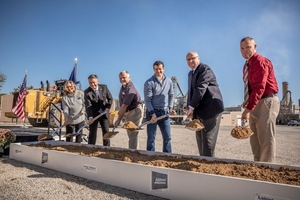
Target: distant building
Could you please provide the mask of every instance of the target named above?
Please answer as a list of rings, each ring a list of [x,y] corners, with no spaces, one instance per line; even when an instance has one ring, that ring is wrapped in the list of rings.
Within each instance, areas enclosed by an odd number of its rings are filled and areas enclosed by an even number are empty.
[[[224,109],[226,110],[222,113],[221,126],[232,126],[241,125],[241,121],[242,109],[239,105],[238,107],[229,107]]]

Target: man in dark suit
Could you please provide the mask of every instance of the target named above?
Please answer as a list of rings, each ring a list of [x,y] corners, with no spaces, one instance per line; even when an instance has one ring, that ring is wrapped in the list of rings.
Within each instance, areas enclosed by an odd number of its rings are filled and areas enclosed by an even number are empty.
[[[89,127],[89,131],[88,144],[96,144],[97,136],[98,121],[100,123],[102,131],[102,135],[103,135],[109,131],[109,111],[111,107],[113,100],[113,98],[109,90],[106,85],[98,83],[98,76],[93,74],[88,77],[89,86],[91,86],[84,91],[85,97],[86,112],[87,114]],[[102,112],[106,112],[106,114],[102,116],[93,122],[93,118],[94,118]],[[103,140],[103,146],[110,146],[110,141],[108,138],[107,140]]]
[[[187,105],[188,107],[187,118],[198,119],[204,124],[205,128],[200,131],[196,131],[196,138],[199,152],[200,156],[214,157],[214,152],[218,134],[221,120],[221,114],[224,110],[222,95],[214,73],[208,65],[201,63],[198,53],[191,51],[186,56],[187,63],[191,70],[188,75],[188,94]]]

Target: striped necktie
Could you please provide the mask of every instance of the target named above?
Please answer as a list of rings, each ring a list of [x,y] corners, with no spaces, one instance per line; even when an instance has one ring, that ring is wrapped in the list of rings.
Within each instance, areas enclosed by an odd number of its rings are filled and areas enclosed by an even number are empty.
[[[248,65],[247,60],[244,66],[243,74],[244,88],[244,98],[243,107],[246,107],[248,103],[249,97],[249,93],[248,78]]]
[[[100,98],[100,95],[98,90],[97,89],[93,91],[95,92],[97,98]]]

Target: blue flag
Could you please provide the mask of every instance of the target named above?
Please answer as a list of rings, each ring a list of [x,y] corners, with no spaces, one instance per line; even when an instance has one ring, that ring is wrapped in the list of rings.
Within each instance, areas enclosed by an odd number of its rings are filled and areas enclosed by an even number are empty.
[[[69,78],[69,80],[73,81],[76,85],[77,81],[76,77],[77,71],[77,66],[76,63],[73,69]]]

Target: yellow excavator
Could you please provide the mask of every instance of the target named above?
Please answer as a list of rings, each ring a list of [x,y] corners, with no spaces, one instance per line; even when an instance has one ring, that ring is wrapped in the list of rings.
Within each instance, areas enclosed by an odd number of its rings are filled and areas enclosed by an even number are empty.
[[[50,86],[49,82],[46,81],[47,86],[45,88],[43,82],[41,82],[41,88],[37,89],[28,89],[25,99],[24,106],[25,116],[30,124],[34,127],[48,127],[48,123],[52,128],[57,127],[61,125],[64,121],[64,117],[61,106],[61,102],[63,94],[63,85],[68,80],[64,79],[56,80],[55,84]],[[114,102],[110,111],[110,126],[113,127],[113,122],[115,117],[119,112],[115,110],[115,102]],[[5,112],[5,116],[12,118],[12,117],[17,118],[12,112]],[[18,95],[18,92],[14,93],[13,107],[15,106]]]
[[[61,80],[56,80],[54,85],[50,86],[50,82],[46,81],[46,87],[44,87],[44,84],[41,80],[41,87],[38,89],[27,89],[26,94],[24,105],[25,116],[30,124],[34,127],[50,127],[55,128],[61,126],[64,121],[64,117],[63,112],[61,107],[61,103],[63,94],[63,87],[67,79],[59,79]],[[79,61],[75,57],[75,65],[71,74],[69,80],[74,80],[75,84],[80,86],[80,82],[76,82],[77,61]],[[110,125],[112,128],[114,119],[119,111],[115,111],[115,100],[110,111]],[[12,108],[16,105],[17,98],[19,94],[17,90],[14,94]],[[5,112],[5,116],[11,118],[18,118],[15,114],[11,112]]]
[[[63,85],[68,80],[64,79],[56,80],[55,84],[50,86],[49,82],[46,81],[47,86],[45,88],[43,82],[41,82],[41,88],[37,89],[27,89],[27,93],[25,99],[24,106],[25,116],[30,124],[34,127],[48,127],[48,123],[53,129],[59,126],[64,122],[64,117],[61,106],[61,102],[63,94]],[[114,100],[112,107],[110,111],[110,127],[113,127],[113,123],[114,119],[118,113],[118,110],[115,111],[116,103]],[[5,112],[5,116],[11,118],[18,118],[15,114],[11,112]],[[12,107],[14,107],[16,103],[18,96],[18,92],[15,92],[14,95]]]
[[[27,89],[26,94],[24,105],[25,116],[30,124],[35,127],[47,127],[49,123],[51,127],[57,127],[60,123],[63,119],[64,121],[60,105],[63,93],[63,86],[66,80],[64,79],[55,81],[54,85],[50,88],[50,84],[47,80],[46,83],[47,85],[45,89],[42,81],[41,84],[41,88],[37,89]],[[19,93],[15,91],[13,99],[13,107],[15,106]],[[14,118],[18,117],[11,112],[5,112],[6,117]]]

